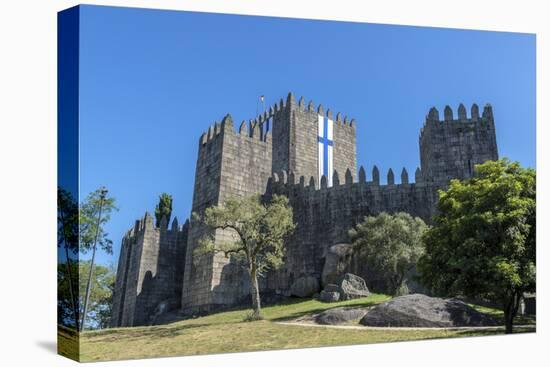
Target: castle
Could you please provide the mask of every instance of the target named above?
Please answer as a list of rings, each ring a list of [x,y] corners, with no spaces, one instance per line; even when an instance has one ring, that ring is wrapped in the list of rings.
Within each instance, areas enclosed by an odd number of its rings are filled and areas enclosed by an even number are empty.
[[[442,120],[436,108],[430,109],[419,136],[420,162],[412,183],[405,168],[400,173],[400,183],[396,182],[394,171],[387,172],[387,185],[380,184],[380,172],[375,165],[369,181],[362,166],[357,171],[356,152],[356,122],[310,102],[306,106],[303,97],[297,102],[291,92],[285,101],[281,100],[256,119],[241,123],[236,132],[230,115],[212,126],[199,139],[192,208],[192,212],[201,213],[210,206],[222,203],[230,197],[260,194],[266,199],[275,194],[287,195],[298,227],[288,240],[283,269],[271,272],[260,280],[261,292],[289,296],[292,284],[302,276],[320,279],[328,247],[348,240],[348,231],[366,216],[379,213],[404,211],[430,222],[437,199],[437,190],[446,187],[452,178],[465,179],[473,175],[474,165],[498,158],[494,120],[491,106],[486,104],[480,116],[478,105],[473,104],[469,119],[462,103],[455,120],[451,107],[445,107]],[[240,266],[221,254],[193,257],[193,249],[208,229],[192,219],[180,226],[175,218],[170,226],[165,217],[157,229],[148,213],[123,237],[113,300],[112,326],[132,326],[150,324],[155,316],[169,309],[178,309],[187,314],[204,313],[243,302],[249,295],[248,275]],[[216,230],[215,243],[230,240],[233,234],[229,231]]]

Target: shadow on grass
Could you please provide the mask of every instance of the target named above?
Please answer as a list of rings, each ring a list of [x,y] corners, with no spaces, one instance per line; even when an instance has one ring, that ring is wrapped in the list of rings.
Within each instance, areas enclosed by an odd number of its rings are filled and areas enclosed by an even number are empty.
[[[521,325],[536,325],[536,316],[522,315],[518,315],[514,320],[514,324]],[[492,315],[493,318],[497,321],[499,325],[504,325],[504,316],[502,315]]]
[[[504,326],[505,322],[504,321],[504,315],[503,311],[497,308],[493,308],[474,303],[475,302],[471,302],[467,304],[472,307],[476,310],[481,313],[489,316],[493,318],[496,322],[498,326]],[[536,325],[536,315],[517,315],[514,320],[514,324],[521,325]]]
[[[456,335],[465,337],[474,336],[489,336],[506,335],[510,335],[505,333],[503,327],[502,329],[492,330],[466,330],[457,332]],[[530,333],[536,332],[536,329],[527,327],[518,326],[513,329],[513,334],[517,334]]]
[[[153,337],[156,338],[172,338],[180,335],[184,332],[188,330],[209,326],[212,324],[192,324],[188,325],[184,325],[169,327],[154,327],[135,329],[127,328],[129,329],[115,329],[95,334],[96,333],[91,333],[85,336],[89,343],[94,343],[113,342],[122,340],[129,341],[145,338]]]

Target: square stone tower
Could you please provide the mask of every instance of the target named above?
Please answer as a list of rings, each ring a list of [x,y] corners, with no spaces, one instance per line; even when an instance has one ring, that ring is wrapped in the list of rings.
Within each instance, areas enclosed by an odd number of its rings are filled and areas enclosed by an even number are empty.
[[[297,104],[294,97],[290,92],[287,97],[284,113],[273,123],[273,172],[278,174],[284,171],[288,174],[293,173],[295,177],[313,177],[318,187],[322,175],[327,176],[328,186],[332,186],[332,176],[336,170],[342,178],[349,168],[354,180],[356,179],[356,140],[355,121],[342,118],[339,112],[334,118],[330,108],[325,112],[321,104],[316,109],[312,100],[305,106],[303,96]],[[282,98],[279,106],[283,106]]]
[[[315,110],[312,102],[306,107],[302,97],[298,104],[290,92],[284,104],[284,99],[247,125],[243,120],[238,130],[234,130],[232,118],[228,115],[219,123],[215,123],[200,139],[196,170],[192,212],[201,215],[207,207],[223,203],[226,199],[237,196],[261,195],[265,193],[269,179],[274,172],[286,180],[288,176],[297,177],[304,176],[317,183],[318,188],[322,176],[326,177],[330,187],[335,170],[343,176],[348,169],[355,180],[356,173],[355,121],[341,118],[339,113],[334,120],[329,109],[325,115],[322,105]],[[194,256],[193,252],[199,240],[209,230],[200,223],[192,219],[190,223],[182,297],[182,308],[189,313],[207,312],[231,304],[238,303],[248,298],[249,288],[248,276],[240,266],[231,263],[223,254]],[[217,230],[214,234],[217,243],[234,240],[234,233],[228,230]]]
[[[466,179],[473,177],[475,165],[490,160],[498,160],[498,154],[495,127],[492,107],[488,103],[484,108],[482,116],[479,116],[479,109],[476,103],[471,106],[471,118],[467,117],[465,106],[460,104],[458,111],[458,118],[454,120],[452,108],[445,106],[443,121],[439,117],[439,113],[436,108],[430,109],[420,135],[420,154],[422,178],[425,182],[444,187],[448,184],[450,179]]]

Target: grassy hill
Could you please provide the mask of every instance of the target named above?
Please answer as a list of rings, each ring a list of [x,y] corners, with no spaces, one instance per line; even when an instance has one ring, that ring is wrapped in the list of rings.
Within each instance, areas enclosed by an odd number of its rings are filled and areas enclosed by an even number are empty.
[[[309,315],[331,308],[343,306],[354,306],[363,307],[370,306],[389,300],[389,296],[373,294],[366,298],[334,303],[322,303],[315,300],[292,299],[283,304],[265,307],[262,312],[266,320],[251,322],[244,322],[249,310],[240,310],[217,313],[207,316],[174,322],[166,325],[128,328],[118,328],[84,332],[81,336],[79,345],[73,341],[74,335],[62,330],[59,341],[63,343],[62,352],[66,355],[74,355],[79,346],[81,361],[89,361],[127,359],[182,355],[189,355],[313,347],[360,344],[467,336],[503,334],[503,330],[468,330],[430,329],[420,330],[378,329],[342,329],[326,327],[309,327],[277,323]],[[490,313],[498,318],[500,311],[484,308],[479,311]]]

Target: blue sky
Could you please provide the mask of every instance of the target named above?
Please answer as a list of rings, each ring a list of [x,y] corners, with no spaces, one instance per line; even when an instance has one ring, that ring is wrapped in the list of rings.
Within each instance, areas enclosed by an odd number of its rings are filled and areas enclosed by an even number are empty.
[[[115,256],[99,254],[100,263],[117,262],[121,236],[146,210],[153,211],[160,193],[167,192],[174,196],[173,213],[182,221],[190,214],[198,138],[214,122],[230,112],[236,122],[254,117],[259,95],[265,95],[268,106],[291,92],[297,95],[357,119],[357,160],[369,173],[375,163],[380,169],[382,178],[390,167],[397,173],[405,166],[411,176],[419,164],[418,135],[428,109],[435,105],[441,112],[448,103],[455,112],[462,101],[468,109],[472,103],[493,105],[500,156],[505,156],[535,168],[535,35],[525,34],[275,18],[122,8],[85,6],[81,8],[80,91],[80,184],[81,196],[104,184],[116,198],[120,211],[114,214],[107,228],[115,245]]]

